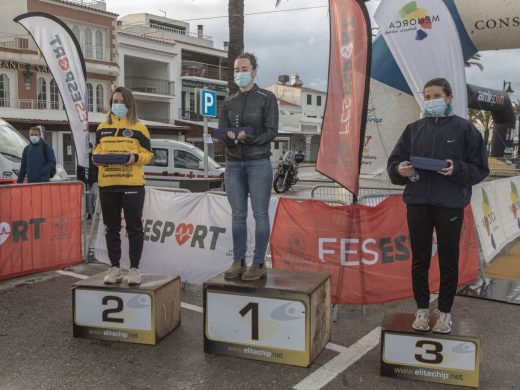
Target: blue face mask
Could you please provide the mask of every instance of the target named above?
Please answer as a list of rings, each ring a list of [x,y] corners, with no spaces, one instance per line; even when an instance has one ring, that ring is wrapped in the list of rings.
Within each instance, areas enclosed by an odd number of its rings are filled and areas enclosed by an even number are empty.
[[[128,109],[126,105],[121,103],[113,103],[111,109],[112,113],[121,119],[122,118],[126,117],[128,113]]]
[[[40,140],[40,136],[30,136],[30,142],[33,144],[37,144]]]
[[[452,109],[451,103],[447,103],[442,97],[438,99],[429,100],[424,102],[424,109],[423,113],[424,117],[443,117],[451,115],[453,110]]]
[[[240,73],[235,73],[234,78],[234,82],[241,88],[245,88],[250,85],[253,80],[253,79],[250,72],[238,72]]]

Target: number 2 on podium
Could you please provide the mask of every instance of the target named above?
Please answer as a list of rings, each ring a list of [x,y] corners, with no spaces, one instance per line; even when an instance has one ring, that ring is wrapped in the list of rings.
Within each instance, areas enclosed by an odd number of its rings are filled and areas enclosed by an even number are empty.
[[[259,340],[259,330],[258,307],[258,303],[254,302],[250,302],[239,311],[239,313],[243,318],[250,310],[252,313],[252,328],[251,332],[252,334],[251,338],[254,340]]]
[[[103,306],[107,305],[109,301],[114,301],[118,304],[115,308],[111,308],[103,310],[102,315],[102,320],[105,322],[124,323],[124,319],[122,318],[109,317],[110,314],[119,313],[123,311],[123,301],[120,297],[114,296],[104,296],[102,300],[102,304]]]

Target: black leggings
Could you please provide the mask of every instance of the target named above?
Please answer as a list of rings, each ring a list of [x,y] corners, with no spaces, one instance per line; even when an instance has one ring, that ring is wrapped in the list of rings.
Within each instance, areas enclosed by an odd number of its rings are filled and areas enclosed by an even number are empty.
[[[144,237],[142,219],[142,215],[145,195],[145,191],[144,187],[135,188],[114,192],[100,190],[100,200],[104,223],[106,228],[106,242],[110,261],[112,266],[120,267],[121,249],[120,231],[121,229],[121,211],[123,209],[129,243],[129,253],[130,263],[132,268],[138,268],[143,248]]]
[[[412,279],[414,296],[419,309],[428,309],[430,296],[428,277],[432,250],[432,242],[433,228],[436,231],[440,272],[439,310],[443,312],[450,312],[456,292],[458,281],[459,244],[464,214],[464,208],[450,208],[427,205],[407,205],[407,215],[412,253]]]

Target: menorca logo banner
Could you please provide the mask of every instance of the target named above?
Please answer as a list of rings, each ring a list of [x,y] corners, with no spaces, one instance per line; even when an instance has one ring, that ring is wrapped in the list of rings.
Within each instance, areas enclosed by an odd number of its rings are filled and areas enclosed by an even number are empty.
[[[14,20],[23,26],[32,36],[47,64],[57,85],[65,107],[74,139],[79,165],[88,168],[88,112],[85,63],[79,43],[73,33],[64,22],[52,15],[40,12],[31,12],[17,16]]]
[[[321,140],[316,169],[357,195],[359,187],[359,176],[362,151],[365,139],[366,111],[368,96],[371,38],[370,20],[363,2],[359,0],[330,0],[330,54],[327,99],[321,135]]]
[[[442,0],[386,0],[381,2],[374,16],[382,35],[388,46],[419,105],[423,108],[423,101],[422,90],[427,81],[440,77],[446,78],[452,86],[454,98],[453,102],[455,114],[467,119],[467,92],[464,62],[462,47],[455,23],[449,10]]]

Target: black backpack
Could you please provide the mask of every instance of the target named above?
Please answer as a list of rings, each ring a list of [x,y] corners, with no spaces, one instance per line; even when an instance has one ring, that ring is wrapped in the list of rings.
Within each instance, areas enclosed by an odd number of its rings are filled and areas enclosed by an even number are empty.
[[[43,146],[43,150],[46,161],[48,161],[48,146],[44,141]],[[51,168],[50,173],[50,178],[52,178],[56,175],[57,171],[56,170],[56,166],[55,166]],[[24,155],[26,155],[27,151],[27,147],[26,147],[23,152]]]

